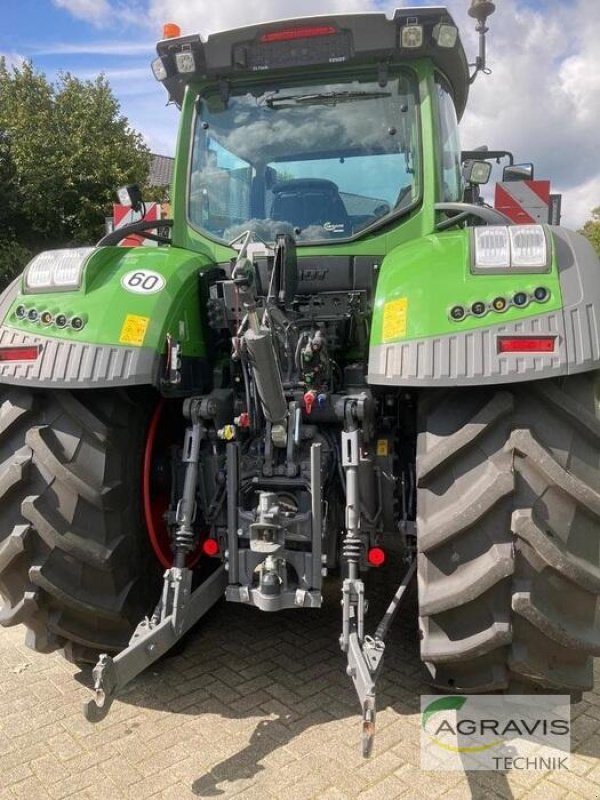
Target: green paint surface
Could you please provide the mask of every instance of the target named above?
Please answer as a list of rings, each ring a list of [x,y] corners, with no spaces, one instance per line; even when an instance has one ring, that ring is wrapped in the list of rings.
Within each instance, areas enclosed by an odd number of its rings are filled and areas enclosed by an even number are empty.
[[[562,308],[562,300],[556,264],[546,273],[515,273],[496,275],[471,274],[470,235],[469,230],[457,230],[427,236],[394,248],[382,262],[375,299],[371,339],[371,345],[451,334],[529,318]],[[450,310],[457,305],[469,308],[476,302],[492,303],[495,298],[511,299],[517,292],[532,293],[536,287],[545,287],[549,292],[549,299],[542,303],[532,302],[521,308],[510,306],[502,313],[491,311],[481,317],[469,316],[459,322],[450,319]],[[400,321],[394,326],[389,314],[398,306],[392,305],[388,312],[387,323],[384,332],[384,320],[386,305],[405,299],[405,327],[402,333]]]
[[[4,320],[4,324],[27,333],[80,342],[108,345],[122,345],[133,344],[163,351],[167,332],[182,343],[183,355],[204,355],[205,347],[202,331],[198,292],[198,273],[211,264],[198,254],[172,247],[145,247],[129,248],[108,247],[96,249],[89,258],[85,267],[83,286],[78,291],[39,293],[19,293]],[[49,311],[54,315],[62,313],[69,317],[79,315],[87,322],[81,331],[17,319],[15,309],[22,304],[26,309],[35,308],[38,312]],[[126,274],[139,269],[150,270],[164,277],[165,287],[155,294],[136,294],[122,287],[121,280]],[[129,316],[147,321],[140,324],[145,330],[143,341],[131,342],[123,341],[123,328]]]

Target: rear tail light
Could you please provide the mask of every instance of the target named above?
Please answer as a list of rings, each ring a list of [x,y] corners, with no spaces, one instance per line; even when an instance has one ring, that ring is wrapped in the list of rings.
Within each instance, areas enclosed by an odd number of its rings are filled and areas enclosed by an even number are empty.
[[[214,557],[219,554],[219,544],[215,539],[207,538],[202,544],[202,550],[204,554],[210,557]]]
[[[386,560],[386,556],[385,552],[382,548],[378,547],[373,547],[369,549],[367,555],[367,559],[368,563],[372,566],[377,567],[381,566]]]
[[[267,32],[260,36],[261,43],[268,43],[286,41],[334,35],[338,32],[334,26],[328,25],[321,26],[311,26],[297,27],[283,30]]]
[[[555,351],[556,337],[551,336],[547,337],[498,337],[498,353],[532,353],[536,352],[543,353],[550,353]]]
[[[33,361],[37,359],[42,348],[38,345],[33,346],[12,346],[0,347],[0,362],[21,361]]]

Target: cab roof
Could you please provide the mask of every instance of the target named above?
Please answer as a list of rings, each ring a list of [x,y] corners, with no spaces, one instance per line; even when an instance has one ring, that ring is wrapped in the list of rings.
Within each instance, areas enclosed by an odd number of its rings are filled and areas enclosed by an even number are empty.
[[[200,80],[227,81],[251,76],[280,75],[321,65],[330,68],[335,66],[377,64],[382,66],[426,58],[444,73],[451,86],[458,117],[462,116],[467,100],[469,85],[469,68],[459,34],[453,46],[438,45],[440,26],[456,26],[448,10],[443,7],[398,8],[391,19],[380,13],[363,13],[306,17],[259,24],[211,34],[205,41],[198,34],[164,39],[157,44],[158,57],[153,64],[153,72],[164,84],[169,96],[177,105],[181,106],[187,84]]]

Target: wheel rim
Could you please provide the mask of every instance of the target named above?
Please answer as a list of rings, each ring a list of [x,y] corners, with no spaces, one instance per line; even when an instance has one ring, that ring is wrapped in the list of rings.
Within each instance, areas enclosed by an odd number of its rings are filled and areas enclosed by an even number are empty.
[[[168,509],[170,501],[170,493],[166,491],[153,492],[152,481],[153,471],[155,470],[158,453],[166,447],[169,442],[168,430],[162,437],[160,423],[167,405],[165,399],[161,398],[153,412],[148,429],[144,451],[142,490],[144,516],[148,536],[153,552],[162,566],[168,569],[173,565],[173,553],[171,548],[169,534],[164,515]],[[200,542],[197,548],[188,558],[186,566],[190,568],[196,565],[202,554]]]

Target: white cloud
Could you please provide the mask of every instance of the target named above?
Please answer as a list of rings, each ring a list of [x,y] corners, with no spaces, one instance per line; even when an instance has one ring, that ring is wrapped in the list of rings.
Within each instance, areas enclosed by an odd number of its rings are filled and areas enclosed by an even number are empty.
[[[600,38],[600,21],[595,0],[576,0],[558,3],[549,2],[536,10],[517,0],[504,0],[489,22],[488,62],[493,71],[491,76],[479,76],[472,87],[468,109],[461,127],[464,147],[486,144],[492,149],[512,150],[517,161],[534,161],[537,177],[552,179],[553,190],[563,193],[563,222],[577,228],[589,217],[591,208],[600,205],[600,161],[598,154],[600,119],[600,54],[597,43]],[[468,55],[475,54],[477,45],[473,21],[466,16],[462,0],[449,0],[449,5],[456,10]]]
[[[94,80],[101,74],[108,80],[115,92],[122,96],[129,93],[134,94],[138,94],[147,89],[149,71],[147,66],[134,67],[115,69],[110,68],[99,70],[78,70],[77,77],[83,80]],[[143,82],[143,90],[140,86],[140,82]]]
[[[600,198],[598,177],[594,177],[589,181],[564,192],[563,201],[563,207],[562,224],[568,228],[577,229],[583,226],[584,223],[591,218],[591,210],[600,206]],[[556,186],[557,191],[561,192],[561,185]]]
[[[56,55],[117,55],[121,57],[137,56],[143,54],[154,55],[155,41],[125,43],[123,40],[116,41],[68,43],[60,42],[48,44],[38,47],[31,48],[32,54],[37,56]]]
[[[110,5],[107,0],[52,0],[57,7],[67,11],[76,17],[85,21],[95,24],[99,24],[105,21],[110,15]]]
[[[99,27],[119,25],[126,25],[138,30],[148,25],[147,12],[148,0],[51,0],[55,5],[71,14],[75,17]]]
[[[18,68],[22,66],[26,60],[26,57],[18,53],[14,52],[0,52],[0,58],[4,59],[7,67],[10,69],[17,67]]]

